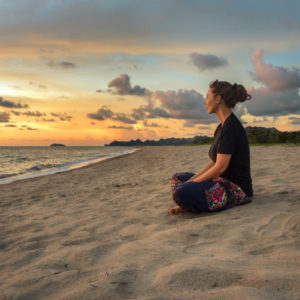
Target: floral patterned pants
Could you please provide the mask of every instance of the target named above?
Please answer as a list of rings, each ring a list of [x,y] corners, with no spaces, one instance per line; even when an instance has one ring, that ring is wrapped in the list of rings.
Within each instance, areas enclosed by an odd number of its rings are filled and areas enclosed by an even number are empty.
[[[236,205],[242,205],[252,201],[252,197],[248,197],[240,187],[233,183],[225,179],[217,181],[208,180],[201,182],[185,182],[188,180],[195,174],[186,172],[184,173],[180,173],[174,174],[171,180],[171,186],[173,199],[176,204],[185,209],[192,212],[199,213],[205,211],[215,211],[230,208]]]

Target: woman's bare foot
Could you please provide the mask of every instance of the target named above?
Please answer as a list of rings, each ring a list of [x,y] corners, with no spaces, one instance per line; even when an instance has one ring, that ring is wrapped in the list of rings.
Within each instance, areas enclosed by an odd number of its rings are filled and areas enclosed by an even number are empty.
[[[178,206],[176,206],[174,207],[169,209],[169,214],[172,215],[177,215],[181,213],[181,212],[185,212],[186,210]]]

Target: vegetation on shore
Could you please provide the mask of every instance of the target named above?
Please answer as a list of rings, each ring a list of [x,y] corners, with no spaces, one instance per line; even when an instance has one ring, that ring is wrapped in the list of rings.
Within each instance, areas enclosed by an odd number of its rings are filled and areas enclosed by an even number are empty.
[[[284,132],[280,131],[275,128],[253,127],[246,127],[245,129],[247,133],[249,142],[251,144],[267,145],[276,144],[300,144],[300,131],[288,132]],[[144,146],[149,145],[153,146],[172,145],[194,145],[211,144],[213,140],[213,137],[203,136],[196,136],[192,138],[169,138],[157,140],[149,140],[141,141],[140,139],[128,141],[114,141],[108,144],[104,146]]]
[[[300,144],[300,131],[288,132],[282,132],[274,128],[251,127],[250,127],[247,131],[249,143],[254,144],[275,144],[280,143],[280,144],[284,143],[291,144]]]

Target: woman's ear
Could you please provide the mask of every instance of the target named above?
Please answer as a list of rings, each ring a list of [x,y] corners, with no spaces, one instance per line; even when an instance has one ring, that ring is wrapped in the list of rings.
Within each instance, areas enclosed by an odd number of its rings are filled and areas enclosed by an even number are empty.
[[[222,99],[221,100],[221,96],[219,94],[218,96],[217,94],[216,99],[217,104],[220,104]]]

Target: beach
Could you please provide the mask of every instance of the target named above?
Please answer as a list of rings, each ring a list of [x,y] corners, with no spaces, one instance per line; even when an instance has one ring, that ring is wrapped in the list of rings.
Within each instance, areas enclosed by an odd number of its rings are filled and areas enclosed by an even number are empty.
[[[141,147],[137,152],[66,172],[0,185],[0,300],[11,299],[191,299],[300,299],[300,181],[300,146],[251,146],[251,169],[254,191],[253,203],[219,212],[197,214],[187,213],[176,216],[168,216],[168,209],[174,205],[171,198],[170,179],[175,172],[198,172],[208,161],[208,145],[198,146],[177,146]]]

